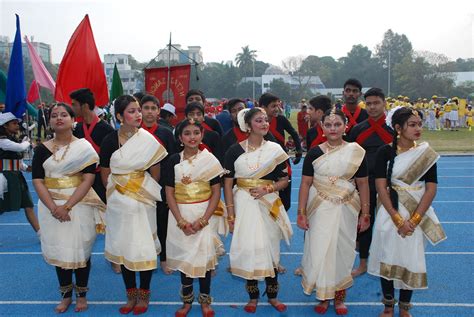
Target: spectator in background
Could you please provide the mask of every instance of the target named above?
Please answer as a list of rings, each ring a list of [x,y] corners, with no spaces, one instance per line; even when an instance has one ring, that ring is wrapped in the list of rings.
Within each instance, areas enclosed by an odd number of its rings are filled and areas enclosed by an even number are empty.
[[[0,113],[3,113],[5,110],[5,106],[4,102],[0,102]]]
[[[307,110],[307,105],[302,103],[300,112],[298,112],[297,117],[298,132],[301,138],[301,139],[305,139],[306,137],[309,126],[309,116]]]
[[[285,115],[287,119],[290,119],[291,115],[291,105],[290,103],[286,103],[284,110],[285,108]]]
[[[172,104],[168,103],[165,103],[161,109],[159,115],[160,117],[158,121],[159,126],[169,129],[170,131],[174,131],[174,127],[170,120],[172,120],[176,117],[175,108]]]
[[[224,136],[229,130],[233,129],[233,123],[228,107],[228,103],[227,101],[224,105],[222,112],[221,112],[216,116],[216,120],[219,121],[219,122],[222,127]]]
[[[38,107],[38,114],[37,119],[38,127],[37,140],[41,142],[41,133],[44,128],[44,138],[46,138],[49,118],[49,110],[46,106],[45,103],[41,103]]]

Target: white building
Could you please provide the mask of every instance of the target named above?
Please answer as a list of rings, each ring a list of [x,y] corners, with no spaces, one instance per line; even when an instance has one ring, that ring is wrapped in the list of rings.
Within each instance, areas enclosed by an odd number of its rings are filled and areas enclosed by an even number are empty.
[[[324,89],[325,87],[321,80],[318,76],[305,76],[299,77],[286,74],[280,68],[276,66],[269,66],[264,73],[261,78],[262,94],[266,92],[270,89],[270,85],[273,80],[278,79],[282,79],[286,83],[290,84],[292,89],[298,89],[299,85],[308,83],[308,87],[314,94],[319,89]],[[255,79],[250,79],[251,81]]]
[[[30,37],[30,41],[32,45],[35,49],[43,62],[52,63],[51,46],[48,44],[41,42],[35,42],[34,37]],[[8,60],[10,59],[11,52],[13,48],[13,42],[10,41],[8,36],[0,36],[0,58]],[[29,51],[26,43],[22,41],[22,53],[24,61],[30,62]]]
[[[158,57],[154,60],[158,61],[162,61],[166,63],[168,62],[168,55],[170,55],[170,60],[180,64],[183,63],[188,63],[192,62],[186,57],[190,58],[201,64],[203,63],[203,55],[200,46],[188,46],[187,50],[183,48],[180,44],[172,44],[170,54],[168,48],[158,50]]]
[[[136,92],[144,90],[144,85],[142,71],[138,70],[133,70],[129,63],[129,54],[104,54],[104,68],[106,76],[108,87],[111,88],[114,68],[114,66],[116,63],[122,83],[123,89],[124,94],[132,94]]]

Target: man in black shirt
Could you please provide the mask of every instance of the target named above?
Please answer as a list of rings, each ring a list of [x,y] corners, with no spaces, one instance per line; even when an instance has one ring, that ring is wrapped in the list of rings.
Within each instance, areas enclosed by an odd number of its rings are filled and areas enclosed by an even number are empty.
[[[384,145],[392,142],[393,138],[393,131],[385,122],[385,116],[384,112],[386,104],[385,96],[382,90],[378,88],[372,88],[366,92],[364,96],[367,107],[366,107],[369,118],[354,126],[351,131],[348,137],[348,142],[356,142],[366,150],[365,156],[369,167],[370,211],[370,226],[368,230],[358,234],[360,266],[351,273],[355,277],[367,272],[367,263],[372,236],[372,228],[374,223],[376,204],[375,170],[376,154],[377,150]]]
[[[201,91],[196,89],[192,89],[187,92],[186,96],[186,100],[187,104],[194,102],[202,103],[200,104],[204,107],[206,100],[204,93]],[[223,136],[223,130],[220,124],[216,119],[205,116],[204,117],[204,124],[211,128],[212,130],[217,132],[219,134],[219,138]]]
[[[358,105],[359,99],[362,93],[362,85],[359,80],[351,78],[347,80],[344,84],[344,88],[343,93],[345,103],[343,105],[341,109],[344,113],[347,119],[346,134],[347,135],[349,134],[351,129],[357,124],[367,119],[368,115],[365,109],[360,108]]]
[[[309,102],[308,113],[310,117],[310,123],[312,127],[307,131],[306,140],[307,148],[308,152],[313,148],[326,141],[327,140],[322,130],[321,124],[321,120],[324,114],[327,110],[331,109],[331,99],[326,96],[321,95],[312,98]]]
[[[85,138],[94,148],[97,153],[100,154],[100,146],[103,140],[109,133],[115,131],[112,127],[104,121],[98,118],[94,111],[95,105],[95,101],[94,96],[91,90],[87,88],[82,88],[70,93],[70,97],[72,100],[72,107],[78,119],[80,120],[74,128],[73,135],[78,138]],[[100,176],[100,166],[97,167],[93,188],[104,203],[106,202],[106,191]]]
[[[170,130],[157,124],[157,120],[160,112],[159,101],[155,96],[149,95],[144,95],[141,100],[140,104],[142,111],[142,128],[154,135],[158,142],[164,146],[168,153],[167,157],[160,162],[163,167],[165,163],[172,154],[176,153],[174,136]],[[161,268],[165,274],[170,274],[173,272],[167,267],[166,260],[166,242],[168,223],[169,208],[166,201],[165,185],[162,171],[159,183],[161,186],[161,193],[162,201],[157,201],[156,205],[157,225],[157,234],[161,245],[160,262]]]

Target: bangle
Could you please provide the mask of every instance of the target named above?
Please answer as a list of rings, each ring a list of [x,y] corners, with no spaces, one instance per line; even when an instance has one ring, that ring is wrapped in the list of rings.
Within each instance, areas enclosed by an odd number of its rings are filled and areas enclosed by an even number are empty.
[[[297,214],[302,215],[306,215],[306,210],[303,208],[297,210]]]
[[[182,231],[188,223],[185,219],[181,218],[177,223],[177,227],[181,229]]]
[[[67,211],[71,211],[72,209],[72,207],[68,205],[64,205],[64,207]]]
[[[417,226],[418,226],[422,219],[422,217],[419,213],[415,212],[414,212],[410,219],[409,220],[409,221],[412,225],[416,227]]]
[[[404,224],[405,221],[401,215],[397,212],[395,214],[391,216],[392,220],[397,228],[397,229],[401,228]]]
[[[229,204],[224,206],[227,208],[232,207],[234,207],[234,204]]]
[[[362,206],[370,206],[370,204],[368,203],[363,203]]]
[[[208,219],[207,221],[204,217],[200,217],[199,219],[199,223],[203,229],[205,227],[209,224]]]
[[[228,217],[227,215],[227,220],[228,222],[232,222],[235,221],[235,216],[233,215],[229,215]]]
[[[361,217],[366,217],[370,218],[371,217],[370,213],[361,212]]]
[[[265,188],[268,194],[269,193],[273,193],[275,190],[274,186],[271,184],[269,184],[265,186]]]

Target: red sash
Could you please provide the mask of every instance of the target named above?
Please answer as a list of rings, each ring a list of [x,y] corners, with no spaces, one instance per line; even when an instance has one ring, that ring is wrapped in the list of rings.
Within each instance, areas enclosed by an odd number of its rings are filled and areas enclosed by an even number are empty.
[[[318,125],[317,123],[316,127],[317,133],[317,137],[312,142],[310,146],[310,150],[311,149],[322,143],[327,141],[327,138],[324,136],[323,135],[324,133],[319,123]]]
[[[82,122],[82,126],[84,134],[84,138],[92,145],[97,154],[100,154],[100,146],[96,144],[93,140],[91,136],[91,134],[99,120],[98,116],[94,114],[94,116],[90,125],[88,128],[86,124],[83,120]]]
[[[385,116],[384,114],[381,118],[376,121],[371,118],[368,119],[368,123],[370,124],[370,127],[361,133],[357,136],[356,141],[359,145],[362,145],[368,137],[374,133],[377,133],[378,135],[382,140],[385,144],[391,143],[393,141],[393,137],[388,131],[383,128],[383,125],[385,121]]]
[[[156,134],[155,136],[155,133],[158,127],[158,125],[159,124],[155,123],[149,128],[142,122],[142,123],[141,127],[153,135],[158,142],[163,146],[165,146],[164,144]]]
[[[233,131],[236,137],[238,143],[239,143],[247,139],[249,135],[241,130],[241,129],[237,127],[233,127]]]
[[[342,109],[341,109],[345,115],[348,119],[347,127],[345,132],[348,133],[351,129],[351,128],[357,124],[357,120],[360,114],[362,109],[358,106],[357,106],[353,116],[348,109],[347,110],[346,105],[343,105]]]
[[[283,135],[277,130],[277,121],[276,117],[273,117],[270,121],[269,129],[270,131],[277,140],[283,145],[285,144],[285,139]]]
[[[210,148],[210,147],[203,143],[201,143],[198,145],[198,149],[202,151],[202,150],[207,149],[211,154],[212,152]]]
[[[201,124],[204,129],[208,131],[214,131],[208,124],[203,121]]]

